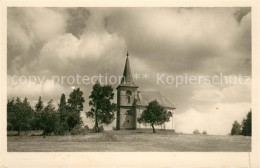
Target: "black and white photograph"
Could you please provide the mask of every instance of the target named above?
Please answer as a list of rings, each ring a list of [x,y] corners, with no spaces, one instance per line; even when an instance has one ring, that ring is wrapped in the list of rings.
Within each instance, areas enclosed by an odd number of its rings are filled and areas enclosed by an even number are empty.
[[[7,134],[7,152],[251,152],[252,144],[252,117],[254,117],[251,100],[252,70],[252,54],[251,7],[98,7],[7,7],[7,14],[7,122],[6,126]]]

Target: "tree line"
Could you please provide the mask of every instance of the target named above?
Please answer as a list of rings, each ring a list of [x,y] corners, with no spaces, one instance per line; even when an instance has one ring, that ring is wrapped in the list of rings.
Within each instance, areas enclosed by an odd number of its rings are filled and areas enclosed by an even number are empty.
[[[42,130],[44,135],[49,135],[53,134],[58,135],[63,135],[71,132],[75,128],[81,127],[84,124],[80,115],[84,108],[84,104],[85,100],[83,96],[83,92],[78,88],[72,91],[69,95],[69,97],[66,101],[66,97],[64,93],[61,95],[60,100],[58,105],[58,109],[56,109],[53,103],[53,100],[48,101],[47,105],[45,106],[40,95],[37,103],[32,107],[28,101],[26,97],[22,100],[18,97],[15,99],[13,98],[7,102],[7,129],[9,130],[18,131],[18,135],[20,135],[22,130],[26,132],[30,130]],[[95,123],[94,132],[99,132],[100,130],[98,123],[105,124],[110,124],[114,119],[114,113],[116,110],[116,104],[112,102],[114,95],[112,86],[108,85],[102,86],[97,81],[91,93],[90,98],[89,104],[91,108],[90,111],[86,112],[86,116],[92,119]]]
[[[252,111],[250,108],[250,110],[246,116],[242,121],[241,124],[236,120],[234,122],[232,126],[231,133],[229,134],[233,135],[237,135],[252,136]]]
[[[82,119],[80,115],[84,108],[84,104],[85,100],[83,96],[83,92],[78,88],[72,91],[69,95],[68,101],[64,93],[61,95],[60,100],[58,105],[58,109],[56,109],[53,103],[53,99],[49,101],[45,107],[40,95],[37,103],[32,107],[25,96],[23,101],[18,97],[15,99],[13,98],[7,102],[7,129],[9,130],[18,131],[18,135],[20,135],[21,131],[38,130],[42,130],[44,136],[53,134],[58,135],[64,135],[70,133],[74,128],[81,129],[83,124]],[[85,113],[87,117],[92,119],[95,124],[92,130],[94,132],[100,132],[101,128],[98,124],[103,124],[107,125],[111,123],[115,118],[115,111],[117,110],[117,106],[115,103],[111,103],[114,97],[113,89],[111,85],[107,85],[101,86],[99,82],[96,82],[89,97],[90,101],[89,102],[90,110]],[[149,124],[152,128],[155,134],[155,125],[161,125],[168,121],[171,116],[164,107],[155,100],[150,102],[147,107],[142,113],[138,120],[139,123]]]

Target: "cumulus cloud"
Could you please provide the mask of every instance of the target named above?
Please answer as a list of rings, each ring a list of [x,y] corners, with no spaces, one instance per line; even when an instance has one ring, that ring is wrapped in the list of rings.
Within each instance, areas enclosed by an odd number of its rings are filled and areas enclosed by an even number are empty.
[[[93,67],[90,65],[101,63],[99,64],[104,64],[104,62],[112,64],[112,60],[118,58],[120,50],[124,50],[124,41],[116,36],[111,34],[103,33],[98,34],[96,33],[91,33],[82,35],[80,39],[77,38],[69,33],[67,33],[60,36],[49,42],[44,44],[39,54],[39,59],[33,64],[31,66],[32,70],[35,67],[40,68],[42,71],[47,70],[51,73],[54,71],[59,72],[59,74],[63,72],[67,73],[73,73],[88,74],[94,71],[98,74],[99,70],[93,70]],[[86,69],[82,69],[82,67],[79,67],[79,62],[84,63]],[[70,72],[66,70],[70,66]],[[56,63],[59,62],[59,64]]]
[[[65,32],[66,24],[66,19],[63,15],[56,11],[49,8],[30,8],[23,11],[26,18],[27,18],[26,23],[27,21],[26,25],[32,29],[37,39],[44,41],[48,41]]]
[[[33,60],[37,59],[37,55],[39,54],[39,48],[42,47],[42,44],[56,37],[65,32],[66,27],[65,20],[66,22],[66,17],[60,13],[50,8],[8,8],[8,22],[7,20],[8,31],[7,35],[8,41],[7,47],[8,49],[8,74],[17,74],[28,73],[28,71],[26,72],[28,64]],[[20,71],[22,67],[25,71],[21,73]]]
[[[163,9],[159,8],[153,9],[147,9],[134,9],[117,12],[108,18],[108,29],[112,32],[117,33],[124,37],[125,37],[127,45],[135,54],[144,59],[149,59],[150,66],[159,66],[160,70],[171,71],[178,73],[185,71],[201,73],[210,68],[212,72],[221,70],[230,73],[234,69],[236,64],[240,61],[250,58],[250,53],[241,55],[233,48],[232,50],[230,45],[240,43],[244,41],[244,38],[251,39],[250,35],[236,39],[241,32],[252,27],[247,23],[247,27],[239,26],[233,15],[231,15],[227,9],[219,8],[202,8],[198,9],[194,8],[188,10],[184,9]],[[250,69],[251,65],[249,64],[243,64],[244,67],[240,66],[240,68],[246,69]],[[248,48],[250,44],[244,44],[241,50]],[[218,64],[213,60],[222,61],[223,64]],[[160,57],[163,57],[165,61],[160,61]],[[228,57],[229,61],[223,61]],[[125,14],[120,15],[121,12]]]

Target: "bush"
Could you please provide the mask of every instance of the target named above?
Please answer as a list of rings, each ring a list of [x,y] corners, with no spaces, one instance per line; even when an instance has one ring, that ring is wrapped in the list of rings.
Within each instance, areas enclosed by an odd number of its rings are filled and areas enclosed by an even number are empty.
[[[207,135],[207,132],[204,130],[202,134],[205,135]]]
[[[87,125],[83,127],[80,125],[76,125],[72,130],[70,133],[72,134],[70,135],[85,135],[89,133],[89,127]]]
[[[197,135],[200,134],[199,130],[197,129],[196,128],[193,132],[193,134]]]

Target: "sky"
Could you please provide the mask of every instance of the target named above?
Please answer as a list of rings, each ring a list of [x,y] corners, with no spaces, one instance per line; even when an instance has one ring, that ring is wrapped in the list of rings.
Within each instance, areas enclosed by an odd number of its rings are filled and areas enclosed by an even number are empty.
[[[88,104],[92,84],[84,84],[65,82],[57,82],[53,84],[53,76],[58,76],[60,80],[62,76],[94,76],[100,74],[104,76],[122,76],[126,57],[128,49],[130,63],[133,74],[139,74],[135,82],[139,86],[139,90],[159,90],[170,101],[176,106],[175,128],[177,132],[192,133],[193,129],[205,130],[210,134],[220,134],[225,135],[229,133],[234,120],[241,122],[251,107],[251,8],[245,8],[20,8],[8,7],[7,34],[8,98],[17,97],[27,97],[33,107],[39,96],[41,95],[45,103],[51,99],[57,103],[62,93],[66,93],[67,98],[72,89],[79,87],[84,93],[84,97],[86,101],[82,115],[89,109]],[[190,82],[177,85],[177,78],[206,76],[210,77],[223,75],[235,79],[240,75],[241,83],[208,83],[202,82],[194,84]],[[28,76],[33,76],[43,80],[42,84],[39,79],[35,84]],[[84,119],[87,125],[91,125],[90,121]],[[144,78],[144,74],[148,74],[148,78]],[[158,75],[162,77],[158,83]],[[116,89],[117,84],[111,85]],[[176,79],[174,83],[172,79]]]

